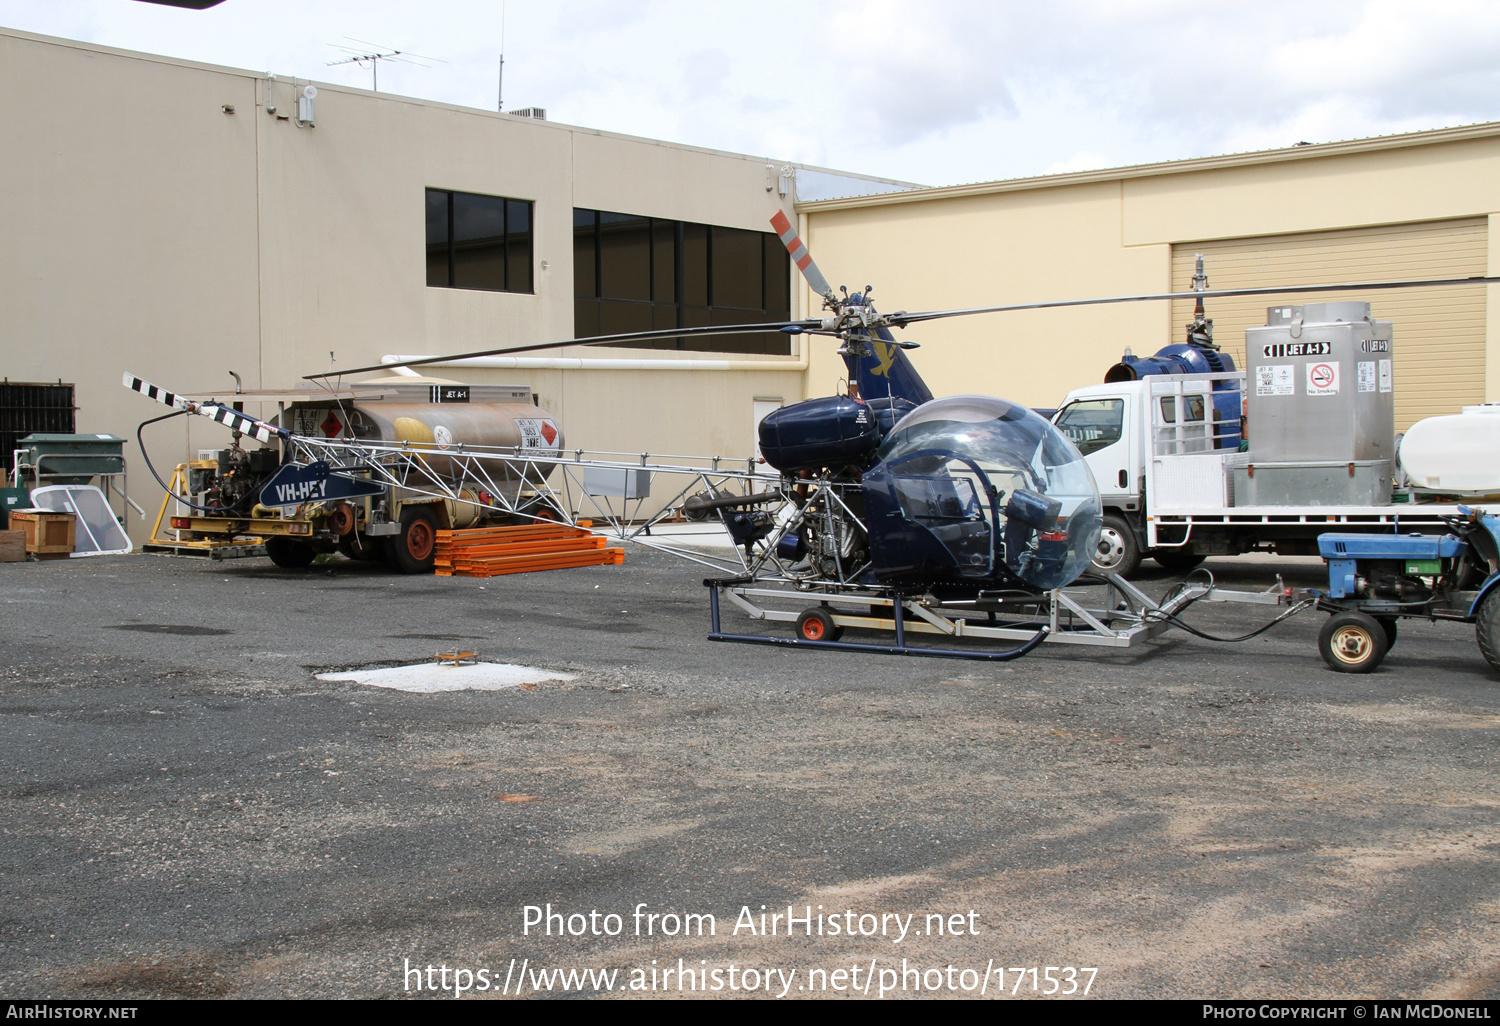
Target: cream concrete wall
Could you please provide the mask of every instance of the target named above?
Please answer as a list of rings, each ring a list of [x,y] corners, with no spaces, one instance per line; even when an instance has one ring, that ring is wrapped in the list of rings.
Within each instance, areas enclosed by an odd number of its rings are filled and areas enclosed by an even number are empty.
[[[1170,291],[1172,245],[1178,243],[1485,216],[1500,207],[1500,126],[1492,125],[1385,139],[1083,174],[798,205],[812,253],[832,282],[873,283],[878,308],[921,310]],[[1181,328],[1163,302],[983,316],[917,325],[901,335],[925,346],[910,355],[937,395],[979,390],[1039,406],[1053,406],[1072,388],[1098,382],[1126,345],[1143,355],[1180,338]],[[1500,310],[1489,302],[1485,392],[1488,401],[1500,399]],[[815,345],[808,394],[826,393],[837,368]],[[1500,273],[1500,241],[1490,235],[1490,274]]]
[[[119,386],[125,369],[179,392],[232,392],[229,370],[240,372],[248,389],[302,387],[301,376],[337,367],[373,364],[389,353],[454,353],[573,337],[572,207],[583,206],[762,230],[781,201],[766,189],[765,159],[690,148],[320,83],[313,127],[277,116],[294,112],[297,81],[0,30],[0,136],[7,152],[0,173],[0,374],[19,381],[75,382],[79,429],[131,435],[137,422],[166,411]],[[799,372],[443,371],[438,376],[531,385],[577,447],[745,457],[751,454],[754,396],[802,397]],[[428,186],[534,200],[534,295],[426,287],[424,191]],[[227,431],[197,417],[148,430],[153,458],[163,466],[228,441]],[[131,442],[132,496],[154,513],[163,492],[148,477]],[[569,355],[671,357],[666,353],[573,349]]]
[[[0,240],[0,373],[14,381],[75,382],[79,431],[132,435],[137,421],[167,411],[121,388],[122,371],[198,387],[232,386],[226,368],[242,372],[248,385],[257,385],[260,341],[257,272],[254,82],[203,68],[144,60],[0,34],[0,88],[8,100],[0,111]],[[224,429],[185,418],[149,430],[168,466],[199,445],[208,446]],[[131,445],[132,491],[143,504],[159,493]],[[228,102],[245,114],[225,115],[220,108]]]
[[[880,311],[951,309],[1154,290],[1170,280],[1171,244],[1124,245],[1121,236],[1120,183],[1104,183],[921,203],[895,203],[809,213],[807,239],[812,255],[831,282],[855,289],[874,284],[872,300]],[[1079,381],[1079,368],[1103,368],[1119,360],[1124,346],[1166,334],[1167,304],[1120,307],[991,314],[925,323],[899,334],[923,346],[907,354],[937,396],[964,392],[998,395],[1033,406],[1052,406]],[[831,394],[844,371],[830,341],[813,338],[807,388],[808,395]]]

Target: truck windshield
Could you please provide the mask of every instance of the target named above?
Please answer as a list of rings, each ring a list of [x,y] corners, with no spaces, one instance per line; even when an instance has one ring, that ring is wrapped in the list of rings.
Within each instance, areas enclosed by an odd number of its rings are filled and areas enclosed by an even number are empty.
[[[1067,405],[1057,416],[1054,423],[1077,447],[1082,455],[1089,455],[1119,441],[1123,431],[1124,401],[1119,399],[1085,400]]]

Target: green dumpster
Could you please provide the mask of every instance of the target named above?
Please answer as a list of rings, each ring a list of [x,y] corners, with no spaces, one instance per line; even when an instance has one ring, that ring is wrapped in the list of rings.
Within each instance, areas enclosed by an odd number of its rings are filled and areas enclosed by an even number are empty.
[[[87,484],[95,476],[120,474],[124,472],[123,439],[109,434],[62,434],[39,433],[26,436],[18,444],[21,464],[27,465],[22,476],[29,476],[39,484]]]

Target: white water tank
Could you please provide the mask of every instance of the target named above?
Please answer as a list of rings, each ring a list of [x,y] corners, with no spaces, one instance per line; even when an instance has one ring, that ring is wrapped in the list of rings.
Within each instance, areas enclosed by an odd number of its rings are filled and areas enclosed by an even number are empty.
[[[1412,488],[1445,494],[1478,496],[1500,494],[1500,402],[1464,407],[1461,414],[1428,418],[1418,422],[1407,431],[1400,444],[1399,461]]]

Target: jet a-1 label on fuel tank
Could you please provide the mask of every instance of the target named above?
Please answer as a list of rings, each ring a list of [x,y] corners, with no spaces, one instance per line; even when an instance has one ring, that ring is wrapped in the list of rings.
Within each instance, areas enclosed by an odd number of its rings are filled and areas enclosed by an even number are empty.
[[[1318,341],[1314,342],[1286,343],[1271,344],[1263,346],[1263,357],[1268,358],[1330,355],[1332,351],[1332,343],[1327,341]]]
[[[303,503],[356,498],[382,494],[384,489],[381,485],[331,473],[330,465],[324,460],[307,464],[287,463],[265,483],[260,492],[260,504],[269,507],[295,506]]]

